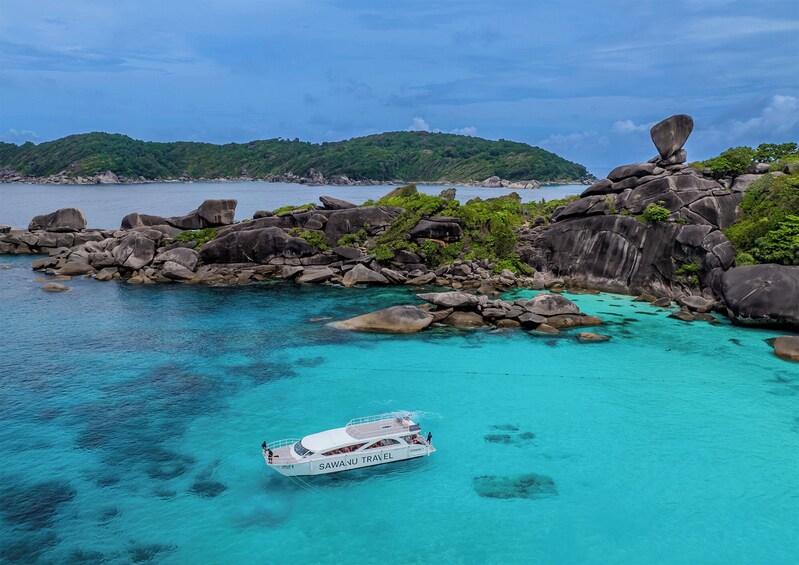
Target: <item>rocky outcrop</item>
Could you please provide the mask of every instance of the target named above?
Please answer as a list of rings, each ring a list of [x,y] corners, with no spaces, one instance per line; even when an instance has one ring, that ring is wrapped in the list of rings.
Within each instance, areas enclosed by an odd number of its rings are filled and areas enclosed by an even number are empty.
[[[374,230],[387,226],[401,213],[402,208],[387,206],[366,206],[357,208],[337,210],[329,214],[324,230],[325,238],[328,245],[335,245],[345,235],[357,232],[362,229],[368,228]]]
[[[130,229],[138,227],[163,225],[167,225],[182,230],[194,230],[212,227],[219,227],[233,224],[237,200],[233,199],[210,199],[205,201],[196,209],[183,216],[175,217],[165,217],[136,213],[129,214],[123,218],[120,229]]]
[[[78,232],[84,230],[87,224],[85,216],[79,208],[64,208],[48,214],[36,216],[29,222],[28,231],[45,231],[57,233],[66,232]]]
[[[330,323],[332,327],[339,329],[383,333],[394,333],[399,334],[416,333],[428,327],[433,322],[433,315],[415,306],[404,305],[387,308],[346,320]]]
[[[799,331],[799,266],[784,266],[771,264],[731,268],[722,275],[718,284],[718,292],[728,315],[734,323],[745,325],[783,327]]]
[[[452,243],[460,240],[463,234],[459,219],[446,217],[431,217],[429,218],[420,220],[409,232],[410,237],[414,239],[433,239],[443,241],[447,243]]]
[[[428,302],[438,308],[433,313],[444,310],[451,312],[440,321],[445,324],[457,327],[479,327],[489,325],[501,328],[523,327],[529,329],[536,329],[543,325],[553,329],[592,326],[603,323],[599,318],[582,314],[576,304],[559,294],[545,293],[538,294],[532,299],[519,299],[511,302],[498,299],[492,300],[485,296],[472,295],[464,292],[418,293],[417,297]]]
[[[234,231],[213,239],[204,245],[200,251],[200,257],[204,263],[253,263],[264,264],[277,257],[297,259],[310,256],[316,254],[319,250],[303,239],[291,236],[281,229],[273,226],[265,228]]]
[[[680,164],[666,164],[665,160],[684,159],[682,146],[691,131],[693,122],[688,116],[678,114],[652,127],[652,136],[660,156],[647,163],[636,163],[615,168],[607,177],[585,190],[580,199],[553,214],[551,226],[534,228],[521,232],[519,254],[526,263],[538,270],[569,279],[572,284],[608,291],[635,294],[650,292],[660,296],[712,293],[712,282],[734,263],[735,250],[722,231],[734,223],[742,194],[704,176],[700,172]]]

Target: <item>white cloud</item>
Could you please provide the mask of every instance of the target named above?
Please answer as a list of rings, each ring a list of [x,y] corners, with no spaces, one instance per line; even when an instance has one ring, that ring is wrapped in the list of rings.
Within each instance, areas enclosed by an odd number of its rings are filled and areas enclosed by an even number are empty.
[[[410,125],[407,129],[407,131],[421,131],[435,133],[443,133],[446,131],[438,128],[432,128],[426,120],[418,116],[414,117]],[[477,128],[474,126],[467,126],[460,128],[456,128],[447,132],[449,133],[467,136],[476,136],[477,132]]]
[[[617,121],[613,124],[612,129],[613,132],[625,134],[628,133],[639,133],[648,132],[650,128],[655,124],[653,123],[649,123],[636,125],[633,121],[628,119],[629,120]]]
[[[477,136],[477,128],[473,126],[468,126],[461,128],[457,128],[451,131],[450,133],[467,136]]]
[[[0,141],[11,143],[20,144],[29,141],[36,141],[40,138],[35,132],[28,130],[9,129],[6,133],[0,135]]]
[[[429,124],[421,117],[414,117],[411,124],[407,129],[409,131],[424,131],[429,132],[430,128]]]
[[[568,148],[581,145],[600,142],[604,143],[606,140],[598,136],[597,132],[593,131],[586,131],[568,134],[554,134],[537,142],[537,145],[544,147],[564,147]]]
[[[733,122],[731,130],[734,137],[752,134],[764,134],[783,133],[789,131],[799,123],[799,98],[785,95],[774,95],[759,115],[744,121],[737,121]]]

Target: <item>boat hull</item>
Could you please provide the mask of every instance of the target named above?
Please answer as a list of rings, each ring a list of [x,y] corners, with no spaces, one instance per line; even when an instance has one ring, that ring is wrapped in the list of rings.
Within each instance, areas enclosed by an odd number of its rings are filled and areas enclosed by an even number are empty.
[[[291,463],[277,463],[274,459],[271,464],[266,456],[267,465],[279,473],[286,476],[309,476],[329,474],[415,458],[429,455],[435,449],[424,445],[414,445],[382,450],[372,450],[316,459],[302,460],[296,460]]]

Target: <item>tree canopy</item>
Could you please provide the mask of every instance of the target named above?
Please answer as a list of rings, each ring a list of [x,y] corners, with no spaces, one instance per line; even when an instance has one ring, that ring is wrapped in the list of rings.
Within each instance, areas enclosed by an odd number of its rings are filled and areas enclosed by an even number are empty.
[[[124,177],[153,179],[237,177],[246,176],[257,178],[290,173],[307,177],[313,169],[328,177],[342,174],[354,180],[479,181],[494,175],[509,180],[576,180],[588,175],[586,168],[540,148],[521,143],[503,140],[495,141],[452,134],[420,132],[390,132],[342,141],[317,144],[295,140],[274,139],[221,145],[192,142],[144,142],[119,134],[95,133],[74,135],[41,144],[0,144],[0,167],[35,176],[47,176],[65,171],[73,175],[88,175],[109,171]]]

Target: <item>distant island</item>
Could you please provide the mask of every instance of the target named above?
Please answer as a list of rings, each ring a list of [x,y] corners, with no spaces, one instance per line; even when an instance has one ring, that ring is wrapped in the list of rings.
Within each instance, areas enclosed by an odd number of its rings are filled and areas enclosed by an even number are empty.
[[[502,140],[496,141],[454,134],[404,131],[384,133],[335,142],[313,143],[296,140],[275,139],[220,145],[197,142],[144,142],[121,134],[93,133],[74,135],[36,145],[30,142],[20,145],[0,142],[0,182],[102,183],[183,180],[257,180],[322,184],[371,184],[409,182],[480,184],[487,186],[508,186],[512,188],[536,188],[540,182],[586,183],[595,179],[584,166],[567,160],[549,151],[523,143]]]

